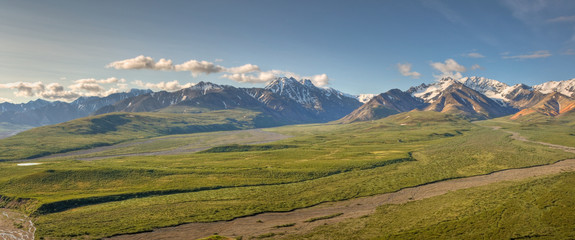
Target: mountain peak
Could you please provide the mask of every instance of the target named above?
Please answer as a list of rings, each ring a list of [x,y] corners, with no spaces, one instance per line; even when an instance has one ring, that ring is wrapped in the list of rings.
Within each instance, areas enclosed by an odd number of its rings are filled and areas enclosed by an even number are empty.
[[[548,93],[555,92],[559,92],[567,96],[571,97],[575,96],[575,78],[573,78],[573,79],[561,81],[552,81],[537,85],[533,86],[533,89],[541,92],[546,94]]]

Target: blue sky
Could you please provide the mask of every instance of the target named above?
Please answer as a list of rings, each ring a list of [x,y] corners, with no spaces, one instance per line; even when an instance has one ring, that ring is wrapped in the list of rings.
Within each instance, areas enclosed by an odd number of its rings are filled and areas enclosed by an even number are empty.
[[[239,87],[261,87],[274,76],[310,77],[316,84],[334,88],[350,94],[380,93],[396,87],[405,90],[411,86],[432,82],[440,76],[483,76],[509,84],[524,83],[529,85],[575,78],[575,1],[566,0],[544,1],[503,0],[497,1],[446,0],[442,1],[295,1],[223,1],[7,1],[0,1],[0,101],[23,102],[39,98],[70,101],[79,96],[100,96],[133,88],[145,88],[173,90],[201,81],[207,81]]]

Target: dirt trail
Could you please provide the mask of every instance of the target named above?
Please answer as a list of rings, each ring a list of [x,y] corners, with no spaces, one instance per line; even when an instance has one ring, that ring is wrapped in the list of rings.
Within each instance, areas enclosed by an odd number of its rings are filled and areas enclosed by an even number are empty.
[[[16,212],[8,209],[0,208],[0,240],[30,240],[34,239],[34,234],[36,229],[32,222],[28,217],[21,213]]]
[[[177,226],[157,229],[151,232],[117,236],[111,239],[195,239],[209,236],[216,233],[224,236],[235,237],[242,236],[244,240],[262,235],[304,233],[320,225],[336,223],[349,218],[355,218],[374,213],[377,207],[384,204],[399,204],[423,199],[445,194],[451,191],[481,186],[504,181],[520,180],[540,176],[575,171],[575,159],[568,159],[554,164],[530,167],[526,168],[505,170],[485,175],[442,181],[404,189],[397,192],[383,194],[337,202],[324,203],[319,205],[289,212],[271,213],[264,213],[252,216],[238,218],[234,220],[208,223],[193,223]],[[542,143],[541,144],[575,153],[575,148]],[[305,222],[309,219],[328,216],[336,214],[342,214],[328,219],[311,222]],[[522,137],[516,133],[510,132],[516,140],[533,142]],[[277,227],[282,225],[286,227]]]
[[[126,154],[118,154],[106,156],[90,157],[80,157],[83,155],[98,153],[125,147],[130,147],[142,144],[148,144],[160,141],[181,138],[190,138],[189,135],[155,138],[139,142],[126,143],[83,150],[51,155],[39,158],[29,159],[26,161],[37,160],[41,160],[62,157],[72,157],[79,156],[78,160],[96,160],[124,156],[147,156],[168,155],[172,155],[184,153],[189,153],[201,151],[216,146],[230,144],[259,144],[277,141],[290,137],[288,136],[277,133],[264,131],[260,129],[251,129],[247,130],[228,131],[213,133],[203,133],[208,134],[212,138],[222,138],[222,139],[209,144],[202,142],[191,143],[189,145],[170,150],[153,152]],[[240,140],[226,140],[225,138],[231,134],[247,134],[251,136]]]

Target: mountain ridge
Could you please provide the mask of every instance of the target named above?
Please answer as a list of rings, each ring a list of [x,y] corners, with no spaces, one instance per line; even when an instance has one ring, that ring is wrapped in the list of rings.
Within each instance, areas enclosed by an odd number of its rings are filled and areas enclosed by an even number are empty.
[[[201,82],[190,87],[173,92],[132,89],[130,92],[113,94],[106,97],[81,97],[70,103],[56,101],[52,102],[40,99],[20,104],[0,103],[0,122],[38,126],[54,124],[91,115],[121,111],[134,112],[159,111],[178,111],[182,113],[200,112],[233,108],[243,108],[261,111],[279,120],[284,124],[301,123],[326,122],[340,119],[344,122],[352,122],[360,119],[365,120],[382,117],[393,113],[416,109],[434,111],[458,112],[471,117],[486,118],[517,112],[537,106],[550,94],[558,92],[569,98],[575,97],[575,79],[560,81],[552,81],[536,85],[532,87],[524,84],[508,85],[493,79],[482,77],[444,78],[432,83],[412,87],[404,92],[396,88],[380,94],[349,95],[332,88],[321,88],[316,86],[309,80],[282,77],[275,79],[262,88],[242,88],[205,82]],[[460,84],[476,92],[466,90],[446,92],[453,84]],[[404,102],[388,99],[386,97],[402,98]],[[570,107],[559,111],[571,111]],[[499,105],[495,107],[490,99]],[[402,93],[410,94],[410,97]]]

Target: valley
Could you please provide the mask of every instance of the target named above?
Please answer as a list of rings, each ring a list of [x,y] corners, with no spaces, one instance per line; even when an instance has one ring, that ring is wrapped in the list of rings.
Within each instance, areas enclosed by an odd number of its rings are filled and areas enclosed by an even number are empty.
[[[226,220],[267,212],[280,212],[301,209],[326,202],[336,202],[388,193],[432,182],[485,174],[506,169],[548,164],[573,157],[573,154],[538,144],[510,139],[511,134],[472,123],[459,116],[432,112],[408,112],[371,122],[361,122],[349,124],[317,124],[269,128],[264,131],[293,137],[267,143],[251,145],[273,150],[228,146],[226,152],[214,151],[148,156],[122,156],[89,161],[76,160],[75,156],[35,160],[44,164],[21,167],[12,162],[0,163],[0,169],[7,174],[2,176],[2,195],[31,200],[19,208],[32,216],[37,227],[37,235],[56,238],[73,238],[80,237],[97,238],[144,231],[191,222],[208,222]],[[162,150],[162,138],[168,149],[207,139],[216,140],[221,133],[159,137],[157,150]],[[105,156],[116,150],[122,152],[133,147],[133,151],[140,151],[138,145],[123,145],[125,147],[92,154]],[[243,132],[230,131],[230,139],[238,138],[238,144],[244,144],[242,137],[232,137]],[[64,224],[72,220],[74,225]]]
[[[263,89],[243,89],[206,83],[176,92],[145,93],[99,109],[99,114],[52,125],[34,128],[0,141],[0,172],[1,206],[30,216],[36,228],[35,236],[47,239],[149,238],[190,235],[199,238],[217,233],[226,236],[255,238],[322,238],[326,233],[322,229],[341,224],[355,226],[366,219],[378,219],[379,209],[389,205],[428,204],[445,195],[456,195],[463,191],[484,191],[479,189],[493,189],[562,176],[573,170],[573,157],[575,116],[568,106],[573,101],[570,97],[527,90],[521,110],[514,106],[521,101],[492,99],[486,96],[485,83],[494,83],[481,78],[456,80],[444,79],[436,84],[406,91],[392,90],[376,96],[358,108],[358,101],[334,90],[317,88],[309,82],[280,78]],[[259,220],[263,222],[248,231],[238,226]],[[387,238],[407,232],[381,233]],[[343,107],[349,108],[333,114],[331,109]]]

